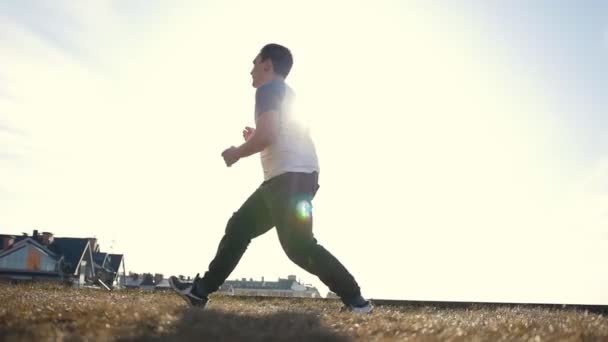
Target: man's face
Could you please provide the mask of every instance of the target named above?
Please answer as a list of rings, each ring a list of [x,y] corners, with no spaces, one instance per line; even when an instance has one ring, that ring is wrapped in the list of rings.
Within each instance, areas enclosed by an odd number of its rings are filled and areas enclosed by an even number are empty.
[[[252,77],[252,84],[254,88],[257,88],[266,82],[270,78],[271,74],[271,63],[270,58],[263,62],[262,63],[261,58],[258,54],[253,62],[253,67],[250,73]]]

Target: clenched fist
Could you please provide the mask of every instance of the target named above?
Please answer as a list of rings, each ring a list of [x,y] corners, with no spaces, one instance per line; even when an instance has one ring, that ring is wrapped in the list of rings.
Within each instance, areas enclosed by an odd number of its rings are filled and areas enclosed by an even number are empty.
[[[240,158],[237,147],[231,146],[222,152],[222,156],[227,166],[230,167],[240,159]]]

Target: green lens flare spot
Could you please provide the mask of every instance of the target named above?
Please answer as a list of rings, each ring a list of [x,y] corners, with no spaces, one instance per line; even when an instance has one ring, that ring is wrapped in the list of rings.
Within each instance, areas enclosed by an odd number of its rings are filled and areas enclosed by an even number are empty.
[[[303,220],[308,219],[311,217],[312,211],[312,207],[310,203],[308,201],[302,200],[297,203],[296,208],[296,214],[298,218]]]

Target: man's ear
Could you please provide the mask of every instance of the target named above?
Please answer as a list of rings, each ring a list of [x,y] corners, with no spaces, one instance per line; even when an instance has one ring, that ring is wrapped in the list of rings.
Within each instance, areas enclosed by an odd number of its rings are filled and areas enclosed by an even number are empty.
[[[267,58],[263,63],[263,70],[266,72],[272,72],[273,70],[272,60],[269,58]]]

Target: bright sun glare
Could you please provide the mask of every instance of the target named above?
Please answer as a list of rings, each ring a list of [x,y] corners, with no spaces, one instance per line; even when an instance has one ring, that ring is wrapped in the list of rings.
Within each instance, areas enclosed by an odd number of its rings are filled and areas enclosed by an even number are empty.
[[[241,160],[236,167],[226,169],[219,155],[223,148],[242,142],[241,128],[253,124],[254,91],[250,84],[251,61],[264,43],[275,42],[288,46],[294,54],[294,67],[286,82],[295,90],[294,115],[303,127],[310,127],[320,162],[320,190],[314,201],[315,233],[321,242],[344,260],[373,296],[402,297],[470,296],[470,282],[441,289],[443,272],[466,272],[472,281],[482,279],[476,272],[483,269],[485,280],[525,268],[535,250],[520,249],[514,254],[506,242],[503,256],[473,259],[480,246],[494,239],[528,241],[534,236],[554,235],[576,221],[588,206],[586,201],[572,210],[560,182],[560,171],[569,166],[552,151],[566,151],[561,128],[550,116],[554,110],[541,83],[512,66],[507,52],[492,46],[459,15],[441,11],[439,6],[397,2],[392,5],[329,2],[312,5],[302,2],[292,5],[293,16],[271,14],[273,20],[259,21],[261,7],[255,2],[242,2],[229,19],[202,5],[194,10],[176,10],[149,24],[103,19],[101,9],[84,11],[93,22],[81,48],[97,58],[88,66],[59,49],[47,47],[25,30],[14,33],[19,47],[2,53],[11,62],[7,78],[14,77],[15,101],[0,101],[0,110],[11,113],[14,125],[27,128],[31,145],[23,148],[33,160],[28,168],[3,171],[21,195],[6,209],[8,224],[63,229],[62,235],[99,234],[102,240],[117,240],[133,270],[189,274],[204,267],[214,254],[228,218],[262,179],[258,157]],[[234,276],[304,274],[283,255],[275,236],[269,234],[254,241]],[[374,258],[383,262],[425,261],[406,265],[428,283],[386,282],[386,267],[377,267],[349,237],[374,249]],[[179,264],[157,251],[166,249],[186,262]],[[554,264],[566,258],[545,247],[543,255],[555,258]],[[311,213],[307,203],[298,207],[303,218]],[[283,0],[262,10],[284,9]],[[492,297],[491,286],[474,295]],[[30,47],[31,53],[21,54],[21,45]],[[198,258],[184,258],[195,249]],[[316,282],[323,294],[328,290]]]

